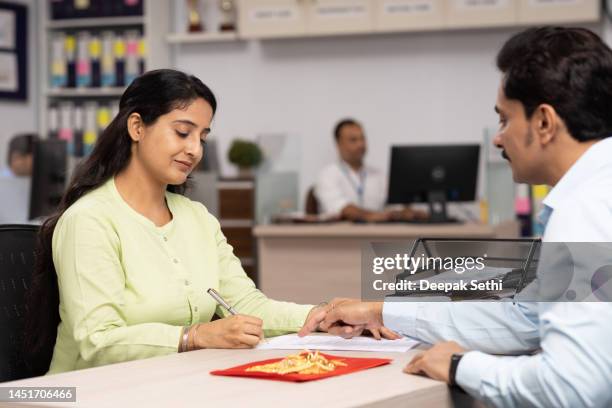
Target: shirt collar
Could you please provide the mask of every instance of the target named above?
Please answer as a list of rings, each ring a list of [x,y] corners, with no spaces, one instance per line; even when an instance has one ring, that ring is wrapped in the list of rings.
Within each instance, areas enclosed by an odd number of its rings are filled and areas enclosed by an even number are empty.
[[[354,170],[350,165],[341,158],[339,158],[339,165],[342,171],[347,172],[350,174],[352,174],[358,178],[364,177],[367,172],[365,163],[364,163],[359,171]]]
[[[538,213],[537,218],[537,222],[541,225],[543,229],[546,229],[549,220],[552,213],[552,208],[546,205],[544,205],[541,211]]]
[[[583,184],[587,179],[597,173],[599,169],[607,165],[611,165],[612,149],[612,137],[607,137],[591,146],[570,168],[562,177],[546,197],[542,203],[553,210],[561,204],[565,200],[572,196],[579,185]]]

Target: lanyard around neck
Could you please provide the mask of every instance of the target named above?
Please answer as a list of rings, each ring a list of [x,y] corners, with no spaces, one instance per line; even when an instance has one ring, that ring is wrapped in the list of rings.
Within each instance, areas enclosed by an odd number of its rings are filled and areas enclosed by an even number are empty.
[[[355,191],[358,197],[359,202],[359,206],[363,206],[364,195],[366,175],[366,171],[363,166],[359,174],[359,184],[355,183],[349,172],[348,166],[344,163],[340,163],[340,167],[346,178],[349,182],[352,187]]]

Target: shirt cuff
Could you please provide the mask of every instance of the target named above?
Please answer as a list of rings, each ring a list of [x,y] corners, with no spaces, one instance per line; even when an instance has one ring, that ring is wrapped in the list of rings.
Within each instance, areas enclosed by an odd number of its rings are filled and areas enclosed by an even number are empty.
[[[419,304],[418,302],[396,301],[387,300],[383,304],[383,309],[382,314],[384,326],[394,331],[409,337],[416,338],[416,321]]]
[[[168,329],[168,334],[169,346],[172,346],[176,348],[177,352],[179,351],[179,345],[182,341],[182,336],[183,332],[182,331],[184,326],[170,326]],[[172,342],[173,338],[175,342],[173,346]]]
[[[499,357],[494,356],[477,351],[471,351],[464,354],[458,365],[455,377],[455,382],[464,390],[475,398],[480,398],[480,385],[486,374],[492,370],[492,366],[496,364]]]

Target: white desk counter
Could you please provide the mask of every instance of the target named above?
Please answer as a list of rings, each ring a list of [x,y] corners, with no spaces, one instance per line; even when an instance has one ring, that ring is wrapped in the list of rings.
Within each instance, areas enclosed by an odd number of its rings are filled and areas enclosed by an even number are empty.
[[[342,223],[311,225],[302,224],[292,225],[262,225],[254,227],[254,234],[257,239],[259,288],[268,296],[275,299],[314,304],[336,297],[361,298],[361,252],[363,243],[375,241],[412,241],[419,238],[518,238],[518,223],[510,222],[494,227],[487,225],[470,223],[462,224],[362,224]]]
[[[329,352],[330,354],[360,357],[385,357],[393,359],[391,364],[342,376],[304,383],[294,383],[246,378],[214,376],[208,372],[264,359],[285,356],[295,351],[277,350],[202,350],[192,352],[124,363],[0,384],[3,387],[14,387],[71,386],[76,387],[76,403],[51,403],[9,404],[0,402],[0,406],[68,406],[97,408],[136,407],[213,407],[218,408],[287,406],[292,408],[359,407],[382,407],[387,408],[413,406],[440,407],[453,406],[449,388],[443,383],[426,378],[402,373],[402,369],[417,351],[413,350],[405,353],[347,352]]]

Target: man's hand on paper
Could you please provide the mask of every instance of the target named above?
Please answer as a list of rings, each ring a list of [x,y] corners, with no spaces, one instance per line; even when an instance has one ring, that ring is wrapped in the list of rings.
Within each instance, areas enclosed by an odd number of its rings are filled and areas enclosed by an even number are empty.
[[[333,298],[330,302],[326,302],[313,308],[309,313],[305,321],[303,326],[298,334],[301,338],[302,337],[312,332],[319,331],[325,331],[320,328],[320,324],[325,318],[328,312],[334,308],[338,305],[345,302],[360,302],[356,299],[344,298]]]
[[[311,313],[298,335],[303,337],[318,328],[331,334],[346,338],[350,338],[361,335],[364,330],[369,330],[376,339],[384,338],[393,340],[401,338],[401,336],[382,325],[382,303],[367,303],[352,299],[335,299],[327,305],[325,312],[319,312],[315,314]]]

